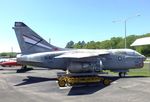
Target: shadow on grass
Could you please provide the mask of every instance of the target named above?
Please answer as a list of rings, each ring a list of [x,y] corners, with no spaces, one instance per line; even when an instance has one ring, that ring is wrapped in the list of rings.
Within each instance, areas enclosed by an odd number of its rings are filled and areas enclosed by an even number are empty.
[[[124,77],[125,78],[145,78],[150,77],[150,76],[137,75],[129,76],[131,75]]]

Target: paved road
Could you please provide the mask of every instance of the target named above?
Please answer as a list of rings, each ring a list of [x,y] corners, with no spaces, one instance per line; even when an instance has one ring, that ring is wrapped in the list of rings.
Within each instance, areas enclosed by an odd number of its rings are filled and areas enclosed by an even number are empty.
[[[89,86],[81,86],[62,88],[60,89],[57,84],[56,79],[56,72],[58,72],[59,71],[41,70],[34,70],[27,73],[15,73],[15,68],[9,69],[6,68],[6,70],[1,70],[0,73],[0,102],[149,102],[150,98],[150,78],[146,77],[130,77],[119,79],[116,77],[109,76],[108,78],[111,78],[113,81],[111,85],[106,87],[101,84],[97,85]]]

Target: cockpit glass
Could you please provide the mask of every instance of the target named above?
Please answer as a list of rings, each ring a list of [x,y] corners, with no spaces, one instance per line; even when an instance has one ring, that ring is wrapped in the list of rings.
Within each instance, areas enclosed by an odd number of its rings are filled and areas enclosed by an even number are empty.
[[[116,51],[115,54],[123,55],[134,56],[140,56],[141,54],[133,50],[128,50],[124,51]]]
[[[135,51],[134,52],[135,56],[140,56],[141,54]]]
[[[141,54],[135,51],[127,51],[127,55],[132,56],[140,56]]]

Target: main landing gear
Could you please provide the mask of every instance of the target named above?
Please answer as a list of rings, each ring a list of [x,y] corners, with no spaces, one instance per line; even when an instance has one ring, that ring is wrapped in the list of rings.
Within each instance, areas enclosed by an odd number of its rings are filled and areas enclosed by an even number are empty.
[[[119,72],[119,77],[121,78],[126,76],[126,72]]]
[[[95,74],[88,74],[90,73],[86,74],[82,75],[83,74],[69,74],[61,73],[57,73],[58,79],[58,83],[59,87],[71,86],[75,85],[86,84],[84,85],[88,84],[97,83],[103,82],[102,83],[107,86],[107,85],[111,85],[109,84],[113,81],[109,79],[105,79],[105,78]]]
[[[24,73],[28,71],[33,70],[33,68],[29,68],[25,65],[23,65],[20,70],[19,68],[16,72],[19,73]]]

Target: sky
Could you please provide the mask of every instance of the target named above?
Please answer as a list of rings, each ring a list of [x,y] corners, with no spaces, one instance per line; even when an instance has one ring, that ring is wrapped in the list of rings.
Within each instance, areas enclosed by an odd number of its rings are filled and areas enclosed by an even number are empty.
[[[14,30],[12,29],[15,21],[22,21],[38,34],[48,41],[51,39],[51,44],[61,47],[65,47],[67,42],[72,41],[76,42],[85,40],[85,42],[92,41],[101,41],[110,39],[112,37],[124,37],[124,21],[127,20],[127,35],[133,35],[131,34],[141,35],[146,33],[150,33],[150,0],[0,0],[0,52],[4,52],[11,51],[20,51]],[[136,16],[139,15],[141,16]]]

